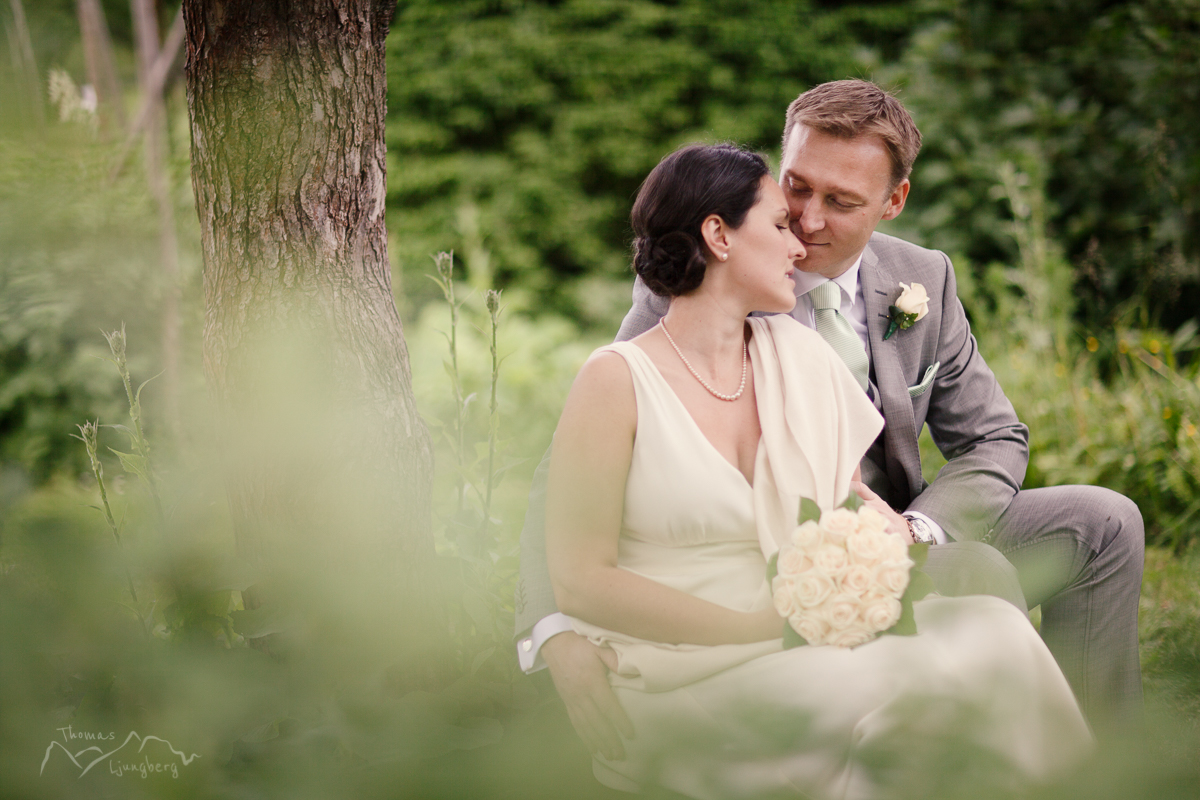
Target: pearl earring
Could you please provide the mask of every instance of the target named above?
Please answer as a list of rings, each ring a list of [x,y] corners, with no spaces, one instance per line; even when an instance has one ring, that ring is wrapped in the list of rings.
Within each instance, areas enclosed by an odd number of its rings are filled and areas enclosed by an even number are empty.
[[[728,259],[728,254],[722,254],[719,256],[720,260],[724,261]]]

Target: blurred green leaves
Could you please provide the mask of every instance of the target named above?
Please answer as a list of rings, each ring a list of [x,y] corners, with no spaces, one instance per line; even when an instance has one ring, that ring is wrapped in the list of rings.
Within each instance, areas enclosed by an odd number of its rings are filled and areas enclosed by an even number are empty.
[[[1059,243],[1072,269],[1067,280],[1079,296],[1078,318],[1094,329],[1112,325],[1117,317],[1133,309],[1140,324],[1174,328],[1195,315],[1200,292],[1200,33],[1200,5],[1194,0],[1014,2],[933,0],[930,21],[914,31],[910,46],[896,62],[876,64],[875,78],[904,85],[901,97],[924,133],[925,145],[915,167],[908,209],[894,229],[926,245],[968,256],[974,263],[1013,262],[1016,252],[1004,229],[1012,211],[990,191],[997,166],[1008,159],[1022,165],[1032,156],[1042,161],[1048,234]]]
[[[389,222],[410,295],[421,300],[427,254],[451,245],[463,256],[471,284],[480,291],[494,283],[514,303],[514,287],[526,293],[516,306],[536,313],[551,310],[594,324],[613,325],[612,312],[591,307],[582,295],[592,290],[586,276],[628,279],[628,210],[640,182],[661,157],[686,140],[731,139],[775,154],[788,102],[813,82],[860,72],[856,55],[865,43],[892,47],[918,15],[907,2],[827,11],[807,2],[652,2],[648,0],[569,0],[565,2],[413,2],[402,5],[389,38]],[[473,254],[482,249],[491,254],[486,264]]]
[[[658,159],[686,140],[732,139],[775,155],[786,106],[798,93],[821,81],[864,76],[897,88],[925,135],[907,211],[889,230],[980,263],[1016,260],[1008,205],[990,193],[999,164],[1043,158],[1047,226],[1073,268],[1068,282],[1080,293],[1079,319],[1099,327],[1133,305],[1147,323],[1172,329],[1192,316],[1200,295],[1200,9],[1195,0],[1020,2],[927,0],[860,4],[638,0],[447,3],[429,0],[402,4],[389,41],[389,196],[393,244],[413,300],[430,297],[417,283],[428,253],[451,245],[462,254],[474,287],[503,286],[521,309],[565,313],[588,324],[609,325],[614,311],[588,305],[596,277],[628,277],[628,209],[638,184]]]
[[[1145,521],[1148,541],[1181,550],[1195,538],[1200,513],[1200,361],[1195,358],[1200,342],[1195,324],[1188,322],[1174,333],[1138,326],[1138,308],[1129,308],[1109,326],[1083,329],[1073,320],[1079,298],[1071,290],[1072,271],[1057,240],[1048,235],[1047,203],[1041,183],[1045,172],[1035,154],[1025,158],[1026,172],[1005,161],[993,176],[994,195],[1017,212],[1004,231],[1016,247],[1019,267],[993,263],[977,271],[966,257],[955,257],[959,296],[968,312],[979,346],[1023,422],[1030,428],[1030,461],[1024,488],[1076,483],[1103,486],[1127,496],[1138,505]],[[944,462],[927,442],[923,450],[923,466],[930,480]]]
[[[112,149],[98,141],[89,126],[52,121],[39,139],[0,136],[0,461],[16,464],[40,483],[57,470],[87,473],[86,456],[69,437],[80,420],[99,416],[109,421],[125,415],[128,407],[121,397],[121,380],[101,359],[111,356],[99,334],[129,320],[131,336],[144,343],[157,341],[157,309],[161,288],[155,217],[136,170],[115,184],[108,181]],[[128,366],[138,373],[153,374],[146,366],[154,361],[153,351],[143,350]],[[184,337],[194,343],[187,351],[190,360],[198,350],[198,337]],[[184,265],[195,267],[196,250]],[[186,318],[191,328],[196,312]],[[195,233],[182,237],[194,242]]]

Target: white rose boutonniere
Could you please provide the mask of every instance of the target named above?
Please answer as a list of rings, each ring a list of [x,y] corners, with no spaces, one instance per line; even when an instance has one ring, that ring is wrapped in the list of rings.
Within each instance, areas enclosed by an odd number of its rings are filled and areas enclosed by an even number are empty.
[[[928,312],[929,297],[921,284],[915,282],[910,285],[901,282],[902,291],[895,303],[889,307],[889,322],[887,330],[883,338],[888,339],[898,329],[907,329],[925,316]]]

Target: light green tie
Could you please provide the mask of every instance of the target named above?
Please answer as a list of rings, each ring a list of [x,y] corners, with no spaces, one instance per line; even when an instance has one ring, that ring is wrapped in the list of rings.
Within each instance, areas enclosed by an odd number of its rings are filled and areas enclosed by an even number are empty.
[[[869,361],[861,340],[848,321],[839,311],[842,290],[831,280],[817,286],[808,293],[813,306],[815,326],[817,331],[843,360],[863,389],[867,389]]]

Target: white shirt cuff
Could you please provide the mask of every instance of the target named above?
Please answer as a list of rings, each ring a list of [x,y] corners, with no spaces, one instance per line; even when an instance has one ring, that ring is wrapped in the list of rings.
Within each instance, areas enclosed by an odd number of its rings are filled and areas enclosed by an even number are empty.
[[[523,672],[530,674],[544,669],[546,665],[540,653],[541,648],[544,643],[557,634],[573,630],[571,618],[559,611],[538,621],[533,627],[529,636],[520,639],[517,643],[518,658],[519,664]]]
[[[930,528],[935,540],[935,543],[939,545],[945,544],[951,541],[949,537],[940,525],[921,512],[913,511],[906,511],[903,516],[918,518],[927,524]]]

